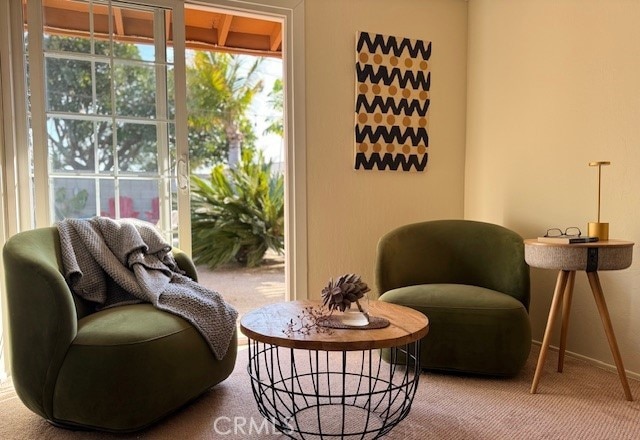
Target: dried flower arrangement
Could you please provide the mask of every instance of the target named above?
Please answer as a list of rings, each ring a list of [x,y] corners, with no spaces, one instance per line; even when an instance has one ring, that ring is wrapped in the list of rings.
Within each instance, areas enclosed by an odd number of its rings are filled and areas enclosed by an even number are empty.
[[[355,274],[346,274],[339,277],[335,283],[332,277],[327,286],[322,289],[322,293],[323,305],[318,308],[310,306],[303,309],[302,313],[297,316],[296,319],[291,319],[282,332],[289,337],[295,334],[308,335],[312,334],[313,332],[330,334],[334,332],[327,324],[333,312],[336,310],[343,312],[350,308],[354,302],[359,310],[366,319],[367,323],[371,321],[367,311],[363,308],[360,302],[370,290],[366,283],[362,282],[360,276]]]
[[[283,333],[289,337],[293,336],[295,334],[309,335],[314,332],[319,333],[333,334],[333,329],[320,325],[320,322],[327,318],[328,314],[326,309],[323,307],[317,308],[309,306],[304,308],[303,309],[301,314],[297,315],[297,320],[291,319],[283,331]]]
[[[325,306],[332,312],[336,310],[343,312],[351,307],[351,303],[355,303],[359,310],[365,317],[369,321],[368,313],[363,308],[359,301],[370,290],[366,283],[362,282],[360,276],[355,274],[346,274],[339,277],[335,283],[332,277],[327,286],[322,290],[323,306]]]

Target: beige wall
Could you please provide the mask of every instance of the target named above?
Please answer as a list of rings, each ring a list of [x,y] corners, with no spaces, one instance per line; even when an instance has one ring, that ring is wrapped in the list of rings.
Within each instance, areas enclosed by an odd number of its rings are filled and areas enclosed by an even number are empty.
[[[589,161],[610,160],[612,165],[603,169],[602,220],[610,222],[610,236],[640,242],[640,28],[640,2],[632,0],[470,0],[469,5],[469,39],[465,217],[503,224],[528,237],[536,237],[549,227],[586,226],[596,215],[597,170],[586,165]],[[628,370],[640,374],[640,263],[635,263],[626,271],[601,273],[601,279],[624,363]],[[609,364],[613,362],[585,276],[578,273],[568,338],[568,350]],[[531,313],[534,340],[542,340],[556,274],[532,268],[532,298]]]
[[[307,0],[305,4],[306,72],[308,247],[308,271],[309,297],[317,298],[328,279],[348,272],[359,273],[372,287],[376,244],[380,236],[396,226],[412,222],[440,218],[462,218],[463,209],[466,86],[467,3],[462,0]],[[354,171],[355,38],[358,30],[432,41],[431,71],[430,144],[428,171],[421,173],[362,171]]]

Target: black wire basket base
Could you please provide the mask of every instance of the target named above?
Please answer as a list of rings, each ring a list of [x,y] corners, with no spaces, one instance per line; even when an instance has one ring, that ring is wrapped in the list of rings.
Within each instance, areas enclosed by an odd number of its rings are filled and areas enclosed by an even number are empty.
[[[300,428],[298,434],[303,435],[305,439],[320,438],[338,438],[342,439],[349,438],[363,438],[374,438],[384,427],[384,419],[378,414],[373,414],[367,409],[351,405],[331,404],[309,406],[299,411],[296,416],[296,422]],[[343,409],[345,413],[345,420],[343,425],[341,420]]]
[[[391,350],[391,363],[383,362],[377,350],[337,352],[299,350],[250,341],[248,371],[251,378],[252,388],[260,413],[285,435],[294,439],[376,439],[385,435],[407,416],[419,381],[420,367],[415,355],[419,350],[419,341]]]

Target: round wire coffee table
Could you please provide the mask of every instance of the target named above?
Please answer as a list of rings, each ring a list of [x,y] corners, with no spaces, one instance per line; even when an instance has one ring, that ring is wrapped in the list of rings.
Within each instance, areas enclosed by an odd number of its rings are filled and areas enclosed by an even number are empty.
[[[285,333],[288,324],[310,307],[319,307],[321,303],[310,301],[293,301],[270,305],[251,312],[241,319],[241,330],[249,339],[249,357],[248,372],[251,378],[252,390],[261,414],[281,432],[293,439],[350,439],[373,439],[382,437],[408,415],[418,384],[421,370],[419,361],[420,341],[428,333],[429,321],[422,313],[406,307],[379,301],[370,302],[369,314],[389,319],[389,327],[374,329],[337,329],[313,331],[309,334]],[[379,355],[382,348],[386,361]]]

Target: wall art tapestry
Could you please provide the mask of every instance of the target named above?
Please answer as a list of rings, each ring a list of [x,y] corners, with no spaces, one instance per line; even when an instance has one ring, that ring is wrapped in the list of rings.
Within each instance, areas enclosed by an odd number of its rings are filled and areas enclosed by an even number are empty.
[[[428,112],[430,101],[430,68],[431,42],[363,32],[359,32],[357,37],[356,52],[355,154],[355,169],[383,170],[424,171],[427,164],[429,140],[428,127]]]

